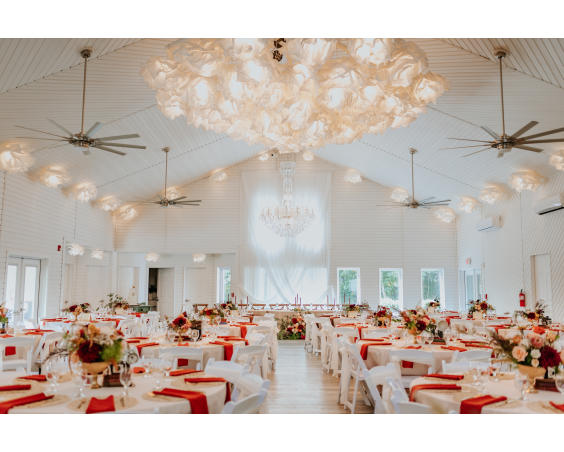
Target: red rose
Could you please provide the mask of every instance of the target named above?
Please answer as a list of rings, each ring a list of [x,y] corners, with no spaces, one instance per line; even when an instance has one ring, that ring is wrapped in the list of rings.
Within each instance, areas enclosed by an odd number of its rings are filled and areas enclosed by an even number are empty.
[[[481,310],[487,310],[488,308],[488,306],[487,302],[483,302],[480,304]]]
[[[541,354],[539,360],[540,366],[545,368],[558,366],[562,362],[559,353],[552,347],[544,345],[540,350]]]
[[[95,343],[90,344],[90,342],[85,342],[80,345],[77,351],[77,353],[82,362],[88,363],[97,362],[100,358],[100,354],[102,349],[101,346]]]
[[[426,329],[427,325],[424,321],[420,320],[419,319],[416,323],[416,326],[417,330],[422,331]]]
[[[291,320],[293,324],[299,323],[298,322],[297,318],[292,318]]]
[[[527,313],[527,318],[531,320],[536,318],[536,313],[532,312],[528,312],[530,313]]]

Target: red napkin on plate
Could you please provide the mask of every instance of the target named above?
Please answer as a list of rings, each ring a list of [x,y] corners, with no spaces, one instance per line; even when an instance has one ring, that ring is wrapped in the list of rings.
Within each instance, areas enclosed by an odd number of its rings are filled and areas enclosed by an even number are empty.
[[[129,344],[134,344],[139,343],[142,341],[139,339],[126,339],[125,342],[127,342]]]
[[[464,352],[468,350],[465,348],[453,346],[441,346],[442,349],[456,351]]]
[[[564,404],[558,404],[554,402],[550,401],[552,402],[549,402],[551,406],[552,406],[557,409],[564,412]]]
[[[248,346],[248,341],[245,339],[240,337],[232,336],[218,336],[218,339],[220,339],[228,341],[244,341],[246,346],[247,344]]]
[[[43,382],[47,381],[46,375],[42,375],[30,375],[18,377],[17,379],[30,380],[34,381]]]
[[[190,374],[198,372],[202,372],[203,371],[192,369],[176,369],[178,370],[174,370],[170,371],[170,376],[178,376]]]
[[[185,378],[184,381],[190,383],[195,383],[218,382],[225,382],[226,384],[226,394],[225,403],[229,402],[231,400],[231,396],[230,383],[226,380],[224,378],[216,377],[192,377],[190,378]]]
[[[165,388],[160,391],[153,391],[154,394],[158,395],[162,395],[183,398],[189,401],[191,408],[192,414],[209,414],[207,402],[207,399],[204,393],[199,392],[195,391],[188,391],[170,388]]]
[[[371,343],[365,343],[361,345],[360,353],[363,360],[366,360],[367,358],[368,347],[373,346],[388,346],[393,344],[390,342],[373,342]]]
[[[495,397],[490,395],[485,395],[483,396],[475,397],[463,400],[460,405],[460,414],[481,414],[483,407],[490,404],[500,402],[508,399],[504,396]]]
[[[26,332],[25,335],[37,335],[41,336],[46,333],[34,331],[28,331],[30,332]]]
[[[141,355],[142,351],[143,348],[151,346],[157,346],[160,344],[156,342],[147,342],[149,343],[145,343],[136,345],[139,355]]]
[[[448,374],[428,374],[424,377],[429,377],[442,379],[453,380],[462,380],[464,377],[464,375]]]
[[[53,395],[47,396],[43,393],[36,394],[6,401],[0,402],[0,414],[7,414],[10,409],[15,407],[24,405],[36,402],[50,399],[54,397]]]
[[[0,392],[5,391],[10,391],[27,390],[31,389],[31,385],[29,384],[15,384],[17,385],[12,385],[0,386]]]
[[[110,395],[104,399],[100,399],[93,397],[91,398],[86,410],[86,414],[90,414],[102,412],[115,411],[114,395]]]
[[[461,386],[454,384],[421,384],[419,385],[415,385],[411,388],[410,393],[410,401],[414,401],[415,393],[420,390],[461,390]]]
[[[133,373],[137,374],[141,373],[145,373],[146,371],[145,367],[137,366],[132,368],[133,372]]]
[[[132,337],[128,338],[128,340],[145,340],[149,338],[147,337]]]
[[[222,345],[224,348],[224,360],[229,361],[230,361],[233,355],[233,344],[232,344],[228,342],[218,341],[213,341],[215,342],[211,342],[211,344],[218,345]]]

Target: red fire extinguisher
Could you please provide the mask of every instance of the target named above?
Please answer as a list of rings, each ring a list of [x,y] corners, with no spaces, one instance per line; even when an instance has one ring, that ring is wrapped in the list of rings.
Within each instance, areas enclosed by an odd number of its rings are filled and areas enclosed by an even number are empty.
[[[526,298],[525,294],[522,289],[519,294],[519,299],[520,307],[525,307],[526,305]]]

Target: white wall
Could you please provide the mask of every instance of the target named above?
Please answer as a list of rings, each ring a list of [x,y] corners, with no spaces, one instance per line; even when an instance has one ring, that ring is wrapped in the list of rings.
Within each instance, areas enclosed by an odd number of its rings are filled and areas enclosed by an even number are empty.
[[[68,281],[69,291],[74,297],[68,302],[94,302],[88,291],[88,278],[85,265],[102,265],[104,269],[102,273],[104,287],[111,287],[111,250],[113,250],[113,228],[110,215],[87,204],[82,204],[64,195],[61,190],[48,188],[22,174],[8,174],[1,172],[0,177],[1,226],[0,239],[0,289],[4,300],[6,259],[10,255],[40,258],[47,276],[42,281],[40,293],[39,316],[58,313],[60,303],[64,303],[63,294],[62,261],[73,264],[73,281]],[[86,255],[81,258],[75,258],[57,251],[58,245],[62,245],[64,240],[68,242],[75,241],[86,246],[110,251],[103,261],[93,261]],[[95,298],[99,291],[92,294]],[[75,237],[75,219],[77,220]]]
[[[297,159],[297,174],[318,171],[329,171],[333,173],[330,261],[330,284],[337,288],[337,268],[351,266],[361,268],[361,297],[373,305],[378,304],[379,288],[379,267],[404,267],[404,303],[406,307],[415,306],[420,300],[420,268],[445,268],[446,306],[457,307],[457,266],[456,225],[443,223],[433,217],[430,211],[380,207],[376,205],[388,203],[391,189],[366,180],[356,186],[343,181],[346,169],[317,158],[313,163]],[[183,187],[182,191],[191,199],[203,199],[202,206],[167,210],[148,207],[142,209],[139,216],[127,223],[116,222],[115,245],[122,261],[122,254],[136,253],[140,256],[149,251],[158,252],[163,256],[157,265],[165,267],[173,260],[178,271],[191,265],[191,254],[198,253],[230,256],[220,258],[231,262],[233,288],[240,283],[239,270],[241,266],[238,255],[241,231],[240,226],[240,173],[246,171],[276,170],[276,161],[261,162],[253,159],[227,169],[228,179],[218,184],[207,177]],[[205,263],[206,271],[202,283],[208,290],[206,299],[191,301],[211,303],[215,301],[216,287],[216,266],[225,264],[215,261],[217,256],[209,256]],[[177,276],[175,305],[181,302],[186,290]]]
[[[549,182],[534,193],[526,192],[519,194],[514,193],[511,199],[500,202],[492,206],[484,206],[481,212],[460,216],[458,223],[458,247],[459,265],[463,268],[466,257],[472,258],[472,267],[478,267],[483,264],[485,290],[491,303],[501,312],[519,309],[518,294],[521,289],[525,289],[528,305],[533,306],[535,302],[532,298],[531,255],[549,253],[551,266],[552,301],[553,305],[552,316],[555,320],[564,320],[564,240],[562,240],[564,228],[564,210],[540,216],[534,213],[534,202],[555,193],[564,191],[564,176],[562,172],[553,171],[545,174],[550,177]],[[476,233],[475,226],[479,218],[492,215],[502,215],[503,226],[499,231]]]

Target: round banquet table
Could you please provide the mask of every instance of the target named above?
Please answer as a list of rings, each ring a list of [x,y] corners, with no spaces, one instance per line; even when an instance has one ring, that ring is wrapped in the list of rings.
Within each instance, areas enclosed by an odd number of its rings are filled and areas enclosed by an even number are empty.
[[[508,400],[487,405],[482,408],[482,414],[515,414],[519,413],[526,414],[564,414],[564,413],[548,404],[551,401],[559,404],[564,403],[564,395],[557,392],[544,391],[528,394],[526,401],[519,400],[520,392],[515,385],[512,374],[507,374],[496,381],[491,377],[486,377],[485,389],[480,392],[472,386],[470,378],[466,375],[463,380],[455,381],[433,378],[423,377],[415,379],[410,386],[425,384],[457,384],[463,388],[459,390],[432,390],[428,389],[416,391],[414,401],[430,406],[434,413],[447,413],[451,411],[459,412],[462,400],[487,394],[494,396],[506,396]]]
[[[97,389],[89,389],[85,391],[87,398],[79,410],[77,409],[79,402],[76,396],[77,388],[71,381],[60,383],[58,392],[53,399],[13,408],[8,413],[13,414],[45,414],[49,413],[64,414],[79,414],[85,412],[90,397],[101,399],[113,394],[117,413],[163,413],[186,414],[191,413],[190,402],[182,398],[149,395],[155,386],[153,377],[142,374],[132,374],[133,386],[129,388],[129,402],[124,409],[120,403],[120,397],[123,391],[123,387],[105,387]],[[204,372],[193,373],[193,374],[171,377],[171,384],[164,383],[165,387],[202,392],[206,395],[209,414],[221,413],[225,404],[226,392],[226,383],[220,382],[191,384],[183,382],[186,377],[206,377]],[[14,372],[0,373],[0,385],[23,384],[32,384],[31,390],[12,392],[0,391],[0,402],[25,396],[48,391],[49,383],[21,380],[15,379],[22,374]]]

